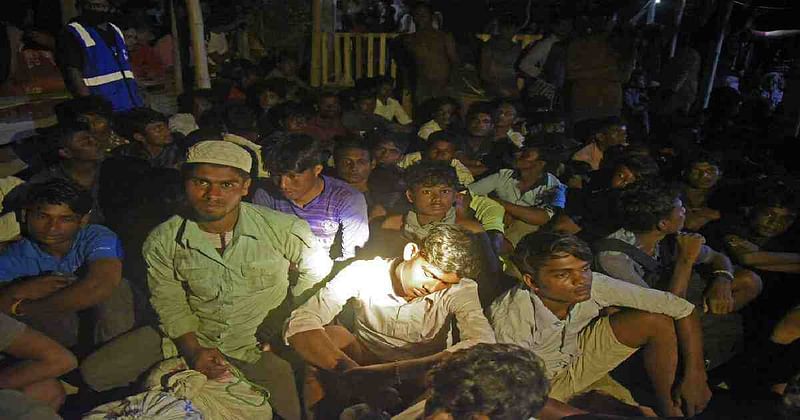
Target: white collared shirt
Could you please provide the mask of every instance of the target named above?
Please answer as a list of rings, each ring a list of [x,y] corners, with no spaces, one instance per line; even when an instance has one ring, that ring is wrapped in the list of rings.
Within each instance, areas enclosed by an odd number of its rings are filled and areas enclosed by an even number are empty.
[[[689,302],[670,293],[641,287],[608,277],[599,273],[592,273],[591,299],[574,305],[564,320],[557,318],[543,303],[541,299],[524,286],[516,286],[498,298],[490,307],[489,318],[496,335],[498,342],[516,344],[533,351],[544,360],[547,375],[550,379],[572,363],[582,352],[578,344],[578,338],[582,330],[600,315],[600,310],[606,307],[613,306],[627,307],[669,316],[676,320],[684,318],[692,313],[694,306]]]
[[[390,272],[392,259],[375,258],[369,261],[355,261],[340,272],[322,289],[290,315],[284,334],[285,339],[302,332],[321,329],[333,320],[350,298],[355,298],[355,323],[354,334],[367,349],[383,361],[405,360],[431,355],[445,350],[454,351],[480,343],[495,343],[494,334],[482,311],[478,298],[477,285],[473,280],[465,279],[448,288],[408,302],[394,292]],[[460,332],[460,342],[452,346],[452,323],[454,319]]]

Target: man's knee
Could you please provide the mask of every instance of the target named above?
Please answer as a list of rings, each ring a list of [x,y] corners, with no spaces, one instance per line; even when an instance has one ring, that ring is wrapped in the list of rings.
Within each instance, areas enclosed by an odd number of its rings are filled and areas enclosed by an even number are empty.
[[[760,294],[763,288],[763,283],[760,276],[756,273],[750,270],[744,269],[737,269],[734,274],[733,288],[737,291],[745,292],[748,296],[752,296],[754,297]]]
[[[65,391],[60,381],[53,379],[49,379],[26,386],[23,390],[23,393],[34,399],[43,402],[55,410],[58,411],[63,404],[66,396]]]
[[[161,335],[153,327],[142,327],[114,339],[84,359],[79,368],[84,381],[95,391],[104,391],[118,387],[129,385],[134,382],[151,367],[162,359],[161,344]]]
[[[800,338],[800,309],[795,309],[782,319],[774,328],[770,338],[774,342],[778,344],[788,345]]]
[[[334,344],[338,349],[344,349],[350,347],[356,343],[356,338],[350,331],[343,327],[338,325],[329,325],[324,327],[327,334]]]
[[[675,337],[675,333],[674,320],[666,315],[630,309],[627,309],[611,316],[611,324],[615,335],[620,342],[631,347],[640,347],[646,344],[655,338]]]

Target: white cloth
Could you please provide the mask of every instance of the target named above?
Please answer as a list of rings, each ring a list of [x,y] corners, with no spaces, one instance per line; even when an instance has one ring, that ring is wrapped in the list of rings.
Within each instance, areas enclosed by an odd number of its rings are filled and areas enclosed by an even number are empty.
[[[469,279],[463,279],[451,287],[408,302],[394,293],[390,271],[393,260],[376,258],[369,261],[356,261],[341,271],[322,289],[290,315],[284,334],[285,339],[302,332],[321,329],[333,320],[350,298],[355,298],[355,323],[354,334],[367,349],[383,361],[405,360],[427,356],[446,350],[454,351],[481,343],[495,343],[494,334],[482,311],[477,295],[477,283]],[[452,346],[452,319],[456,321],[462,341]]]
[[[599,273],[592,273],[592,283],[591,296],[588,300],[575,304],[563,320],[557,318],[543,303],[540,299],[525,286],[517,286],[500,296],[491,306],[489,312],[489,319],[495,331],[498,342],[516,344],[533,351],[544,360],[547,375],[550,379],[572,363],[581,353],[578,343],[579,334],[592,321],[600,316],[600,309],[612,306],[626,307],[669,316],[674,319],[681,319],[691,314],[694,308],[691,303],[670,293],[641,287],[608,277]]]
[[[540,75],[548,57],[553,45],[561,40],[556,36],[551,35],[546,38],[541,40],[534,44],[528,52],[520,61],[518,65],[519,69],[530,77],[537,77]]]

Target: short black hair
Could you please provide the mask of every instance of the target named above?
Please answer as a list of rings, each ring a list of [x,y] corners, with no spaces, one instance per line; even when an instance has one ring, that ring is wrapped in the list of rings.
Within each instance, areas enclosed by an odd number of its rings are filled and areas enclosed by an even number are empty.
[[[66,205],[75,213],[82,216],[87,214],[92,210],[93,204],[93,199],[90,192],[71,181],[61,178],[53,178],[53,179],[38,183],[34,183],[29,186],[25,195],[25,207],[31,209],[43,205]]]
[[[276,143],[264,157],[266,166],[273,176],[284,174],[290,172],[302,172],[315,166],[323,164],[323,151],[318,141],[312,137],[304,134],[290,134],[287,138]]]
[[[226,131],[235,133],[240,132],[253,131],[257,130],[257,120],[256,113],[249,107],[242,103],[233,102],[225,105],[223,112],[223,121]]]
[[[563,254],[567,254],[586,262],[592,262],[593,256],[591,249],[585,242],[574,235],[555,231],[539,231],[527,235],[520,240],[514,252],[512,260],[520,271],[535,277],[539,269],[550,260]]]
[[[480,415],[496,420],[515,420],[533,418],[538,414],[546,403],[550,388],[543,361],[531,350],[514,344],[493,344],[481,343],[469,348],[457,351],[434,367],[428,374],[428,382],[431,393],[425,405],[425,416],[440,412],[448,413],[453,419],[473,419]]]
[[[491,103],[487,102],[476,102],[471,104],[466,114],[465,121],[469,121],[473,117],[477,116],[479,114],[486,114],[490,116],[494,122],[495,118],[495,107]]]
[[[422,256],[429,263],[446,273],[455,273],[461,278],[476,279],[480,272],[480,258],[474,242],[465,228],[453,224],[437,223],[430,228],[428,236],[418,242]]]
[[[82,115],[93,114],[99,115],[110,120],[112,113],[112,106],[104,97],[96,95],[73,98],[55,105],[54,109],[59,124],[67,124],[78,120]]]
[[[722,157],[715,153],[704,150],[696,150],[689,154],[686,160],[684,170],[691,170],[694,165],[701,163],[707,163],[711,165],[715,166],[721,170],[723,167]]]
[[[406,168],[405,177],[407,188],[410,190],[418,186],[425,186],[446,185],[457,189],[460,185],[458,177],[454,168],[448,162],[432,161],[422,160]]]
[[[246,96],[246,100],[248,104],[255,109],[259,108],[260,97],[266,92],[273,92],[281,98],[285,98],[287,93],[287,88],[288,82],[286,79],[278,78],[272,78],[270,79],[257,81],[247,89]]]
[[[366,143],[374,150],[378,146],[385,143],[392,143],[399,149],[401,153],[405,153],[410,143],[406,135],[402,133],[397,133],[386,130],[377,130],[367,133],[365,139]]]
[[[657,163],[651,156],[639,153],[624,153],[614,161],[614,168],[624,166],[639,178],[649,178],[658,176],[660,169]]]
[[[82,132],[90,132],[90,127],[87,122],[79,121],[72,121],[68,123],[61,124],[54,128],[52,132],[50,133],[54,141],[50,143],[53,147],[52,151],[56,151],[62,147],[66,147],[68,142],[71,141],[76,134]]]
[[[366,151],[368,155],[370,160],[373,159],[372,151],[363,140],[357,137],[353,136],[349,136],[338,139],[335,144],[333,154],[334,160],[338,160],[341,154],[346,150],[353,149],[357,149],[361,150]]]
[[[657,179],[650,179],[643,182],[638,182],[628,186],[622,190],[618,203],[618,215],[622,223],[622,227],[633,232],[645,232],[655,229],[660,221],[669,217],[675,206],[675,200],[680,197],[679,189],[672,185]]]
[[[779,179],[772,178],[759,181],[761,186],[755,189],[755,209],[761,209],[773,207],[778,208],[785,208],[796,213],[800,207],[796,190]]]
[[[577,138],[585,142],[591,140],[598,134],[608,131],[611,127],[618,126],[623,126],[626,124],[618,117],[612,116],[610,117],[586,120],[576,124],[575,129]]]
[[[115,127],[120,134],[124,137],[133,140],[135,134],[144,135],[147,125],[158,122],[168,123],[167,117],[159,112],[146,107],[138,107],[130,110],[117,116],[115,123]]]
[[[442,142],[451,143],[457,146],[460,142],[456,133],[448,130],[442,130],[433,133],[429,136],[427,141],[425,143],[425,150],[430,149],[434,142]]]

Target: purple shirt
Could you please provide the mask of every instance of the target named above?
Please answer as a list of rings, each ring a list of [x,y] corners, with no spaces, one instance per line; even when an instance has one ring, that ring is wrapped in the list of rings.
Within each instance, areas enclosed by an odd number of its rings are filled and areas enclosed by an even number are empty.
[[[303,207],[298,206],[281,195],[279,191],[267,190],[260,188],[256,190],[253,199],[254,203],[268,207],[278,211],[294,215],[308,222],[313,233],[320,243],[329,251],[333,244],[337,233],[341,228],[342,234],[341,260],[355,257],[356,247],[363,247],[369,237],[369,231],[366,201],[364,195],[345,182],[340,180],[323,175],[324,187],[322,192],[310,202]]]

